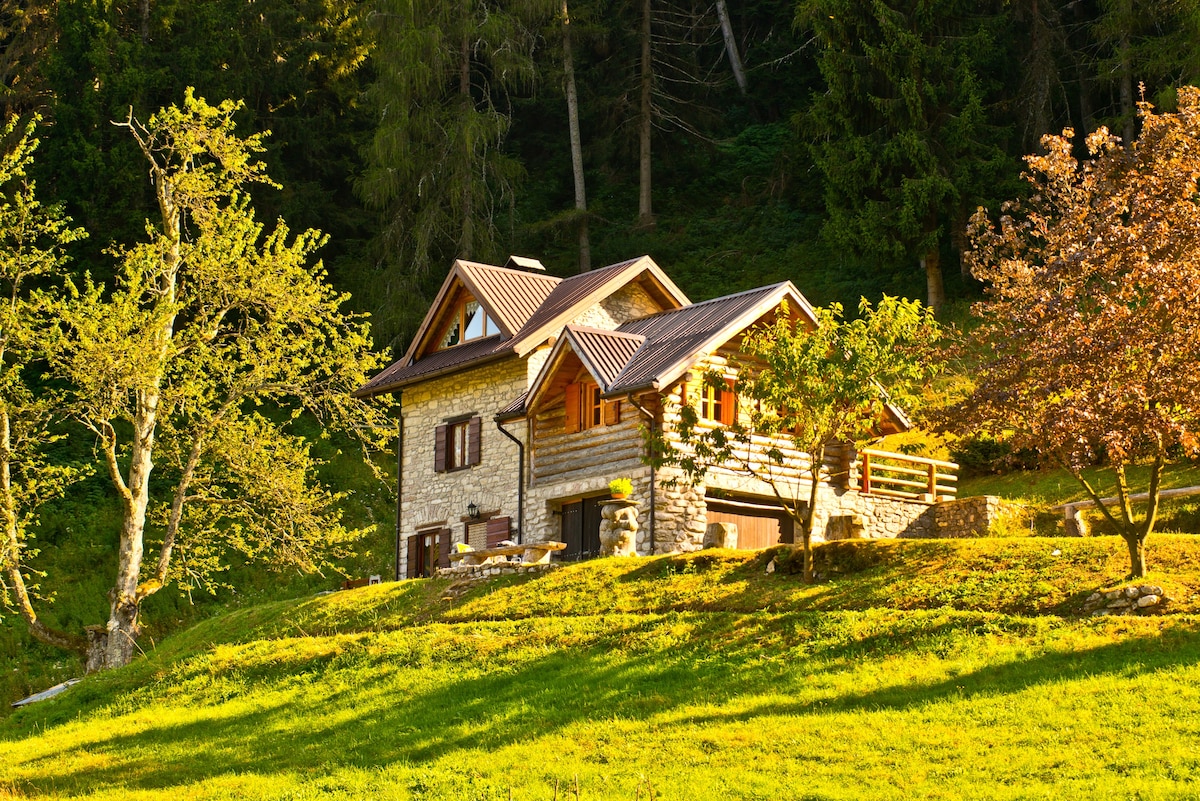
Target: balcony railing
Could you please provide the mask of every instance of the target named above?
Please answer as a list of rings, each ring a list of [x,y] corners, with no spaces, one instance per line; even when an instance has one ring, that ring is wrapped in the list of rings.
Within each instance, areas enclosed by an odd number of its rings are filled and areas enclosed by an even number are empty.
[[[859,454],[860,491],[866,494],[872,494],[932,503],[956,498],[957,463],[864,448]]]

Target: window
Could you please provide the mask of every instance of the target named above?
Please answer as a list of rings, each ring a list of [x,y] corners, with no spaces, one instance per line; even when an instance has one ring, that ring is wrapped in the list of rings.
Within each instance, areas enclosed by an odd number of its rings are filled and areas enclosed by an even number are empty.
[[[459,344],[499,333],[500,329],[476,300],[471,299],[458,306],[450,317],[450,322],[438,346],[439,350],[449,348]]]
[[[481,418],[473,417],[468,419],[453,421],[437,426],[435,433],[435,472],[446,472],[470,467],[480,463],[481,455],[480,441],[481,437]]]
[[[606,400],[601,397],[601,390],[596,383],[587,381],[568,384],[565,396],[565,427],[568,433],[598,427],[618,424],[620,418],[620,400]]]
[[[727,425],[734,424],[736,412],[736,396],[732,390],[733,382],[727,379],[726,388],[721,389],[706,384],[701,387],[700,407],[700,418]]]

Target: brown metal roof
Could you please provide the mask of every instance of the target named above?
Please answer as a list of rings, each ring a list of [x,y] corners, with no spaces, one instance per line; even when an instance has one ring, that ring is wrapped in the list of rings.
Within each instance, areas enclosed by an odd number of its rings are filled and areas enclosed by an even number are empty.
[[[652,386],[659,388],[675,378],[675,374],[690,367],[700,352],[720,345],[722,339],[733,336],[738,328],[748,325],[775,306],[784,297],[790,294],[802,302],[802,297],[788,281],[687,306],[626,323],[619,327],[619,333],[643,335],[647,342],[633,356],[612,383],[607,392],[612,394]]]
[[[575,352],[603,390],[607,391],[617,377],[646,341],[645,336],[585,327],[567,326],[564,330]]]
[[[643,270],[651,271],[667,292],[682,305],[689,303],[686,297],[648,256],[641,256],[564,279],[551,291],[537,311],[528,318],[523,328],[513,338],[511,345],[520,356],[540,344],[545,337],[557,334],[559,329],[591,305],[632,280],[635,274]]]
[[[553,276],[459,260],[456,265],[477,299],[494,312],[498,323],[511,334],[520,331],[562,280]]]
[[[416,381],[433,377],[438,374],[460,369],[469,363],[499,358],[512,352],[499,334],[493,336],[434,352],[411,364],[405,358],[395,362],[353,393],[354,397],[367,397],[393,391]]]

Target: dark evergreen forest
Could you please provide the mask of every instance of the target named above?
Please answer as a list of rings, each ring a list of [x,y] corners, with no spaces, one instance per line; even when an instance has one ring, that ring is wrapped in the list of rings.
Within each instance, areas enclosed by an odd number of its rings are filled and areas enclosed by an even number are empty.
[[[91,237],[76,244],[71,268],[101,278],[112,270],[111,245],[136,239],[154,213],[154,192],[133,142],[112,124],[180,100],[187,85],[209,100],[242,99],[241,132],[271,130],[267,165],[283,189],[262,188],[253,199],[263,219],[282,215],[294,229],[318,227],[332,237],[321,253],[335,285],[372,316],[377,347],[401,348],[454,256],[497,262],[512,253],[536,256],[561,275],[649,252],[695,300],[789,277],[816,303],[898,292],[940,305],[977,291],[960,267],[964,225],[974,208],[1020,194],[1021,155],[1037,150],[1040,135],[1072,128],[1077,141],[1102,124],[1131,140],[1139,99],[1171,111],[1176,87],[1200,78],[1200,4],[1192,0],[874,0],[230,0],[0,0],[0,102],[6,115],[42,116],[36,174],[40,197],[61,202]]]

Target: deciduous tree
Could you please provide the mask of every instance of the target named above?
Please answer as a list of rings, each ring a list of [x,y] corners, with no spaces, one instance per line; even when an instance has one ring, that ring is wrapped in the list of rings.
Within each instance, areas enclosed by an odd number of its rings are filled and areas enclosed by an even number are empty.
[[[1102,128],[1086,138],[1090,159],[1081,162],[1073,154],[1073,131],[1043,138],[1044,155],[1029,156],[1027,178],[1033,190],[1029,200],[1005,204],[998,222],[990,222],[982,208],[972,221],[973,273],[988,284],[988,298],[974,309],[983,321],[974,336],[987,355],[972,395],[957,408],[957,427],[1009,437],[1016,448],[1032,448],[1069,469],[1091,498],[1100,501],[1099,489],[1083,477],[1082,468],[1102,460],[1115,470],[1118,502],[1115,512],[1101,504],[1103,513],[1128,544],[1131,577],[1142,576],[1146,570],[1145,541],[1156,523],[1162,474],[1172,449],[1200,453],[1200,206],[1197,201],[1200,176],[1200,89],[1181,88],[1178,113],[1158,115],[1147,102],[1140,105],[1142,133],[1135,143],[1126,144]],[[1149,462],[1148,503],[1140,516],[1133,507],[1127,467],[1138,462]]]
[[[48,644],[83,651],[84,638],[48,627],[35,611],[35,589],[27,578],[27,562],[36,554],[31,533],[41,503],[59,494],[80,472],[73,466],[48,462],[44,449],[60,435],[51,432],[53,423],[60,418],[58,396],[47,387],[31,388],[32,373],[45,366],[46,343],[44,332],[47,308],[44,299],[30,292],[35,283],[54,277],[64,260],[63,247],[84,235],[81,229],[74,228],[58,207],[41,205],[26,174],[38,141],[33,138],[35,119],[18,134],[15,118],[3,128],[3,138],[16,137],[15,145],[0,157],[0,274],[0,433],[0,568],[4,571],[3,602],[21,613],[34,637]]]
[[[227,100],[214,108],[189,90],[182,106],[169,106],[142,122],[131,114],[121,125],[135,141],[146,162],[160,212],[145,241],[117,249],[118,275],[111,288],[86,279],[60,306],[61,329],[55,368],[74,388],[74,416],[96,435],[99,451],[122,508],[118,571],[110,596],[110,616],[104,630],[92,629],[91,668],[121,666],[135,654],[141,601],[179,577],[193,584],[209,578],[224,547],[308,569],[319,566],[328,550],[353,540],[357,534],[342,527],[332,493],[319,486],[309,445],[288,426],[303,410],[317,415],[330,428],[349,428],[370,439],[379,420],[349,395],[376,365],[363,321],[340,310],[345,298],[331,290],[312,254],[325,238],[313,229],[293,237],[282,220],[268,234],[256,220],[244,190],[251,183],[270,183],[259,159],[263,135],[237,136],[232,120],[240,105]],[[148,519],[161,525],[162,540],[154,567],[142,569]]]
[[[660,463],[680,468],[687,479],[698,482],[712,469],[725,468],[765,483],[800,530],[806,580],[812,580],[812,538],[821,482],[829,478],[826,450],[835,444],[863,442],[874,437],[890,403],[911,409],[919,403],[919,390],[937,369],[929,357],[940,332],[931,310],[919,303],[885,296],[875,309],[863,298],[858,319],[843,320],[840,304],[814,309],[818,322],[812,330],[790,315],[785,304],[774,322],[753,327],[742,340],[739,356],[730,365],[738,374],[733,388],[740,402],[735,421],[725,427],[702,424],[694,406],[681,408],[677,445],[668,437],[658,437],[650,452],[661,454]],[[726,375],[710,372],[704,380],[719,390],[726,388]],[[808,456],[796,460],[795,452]]]

